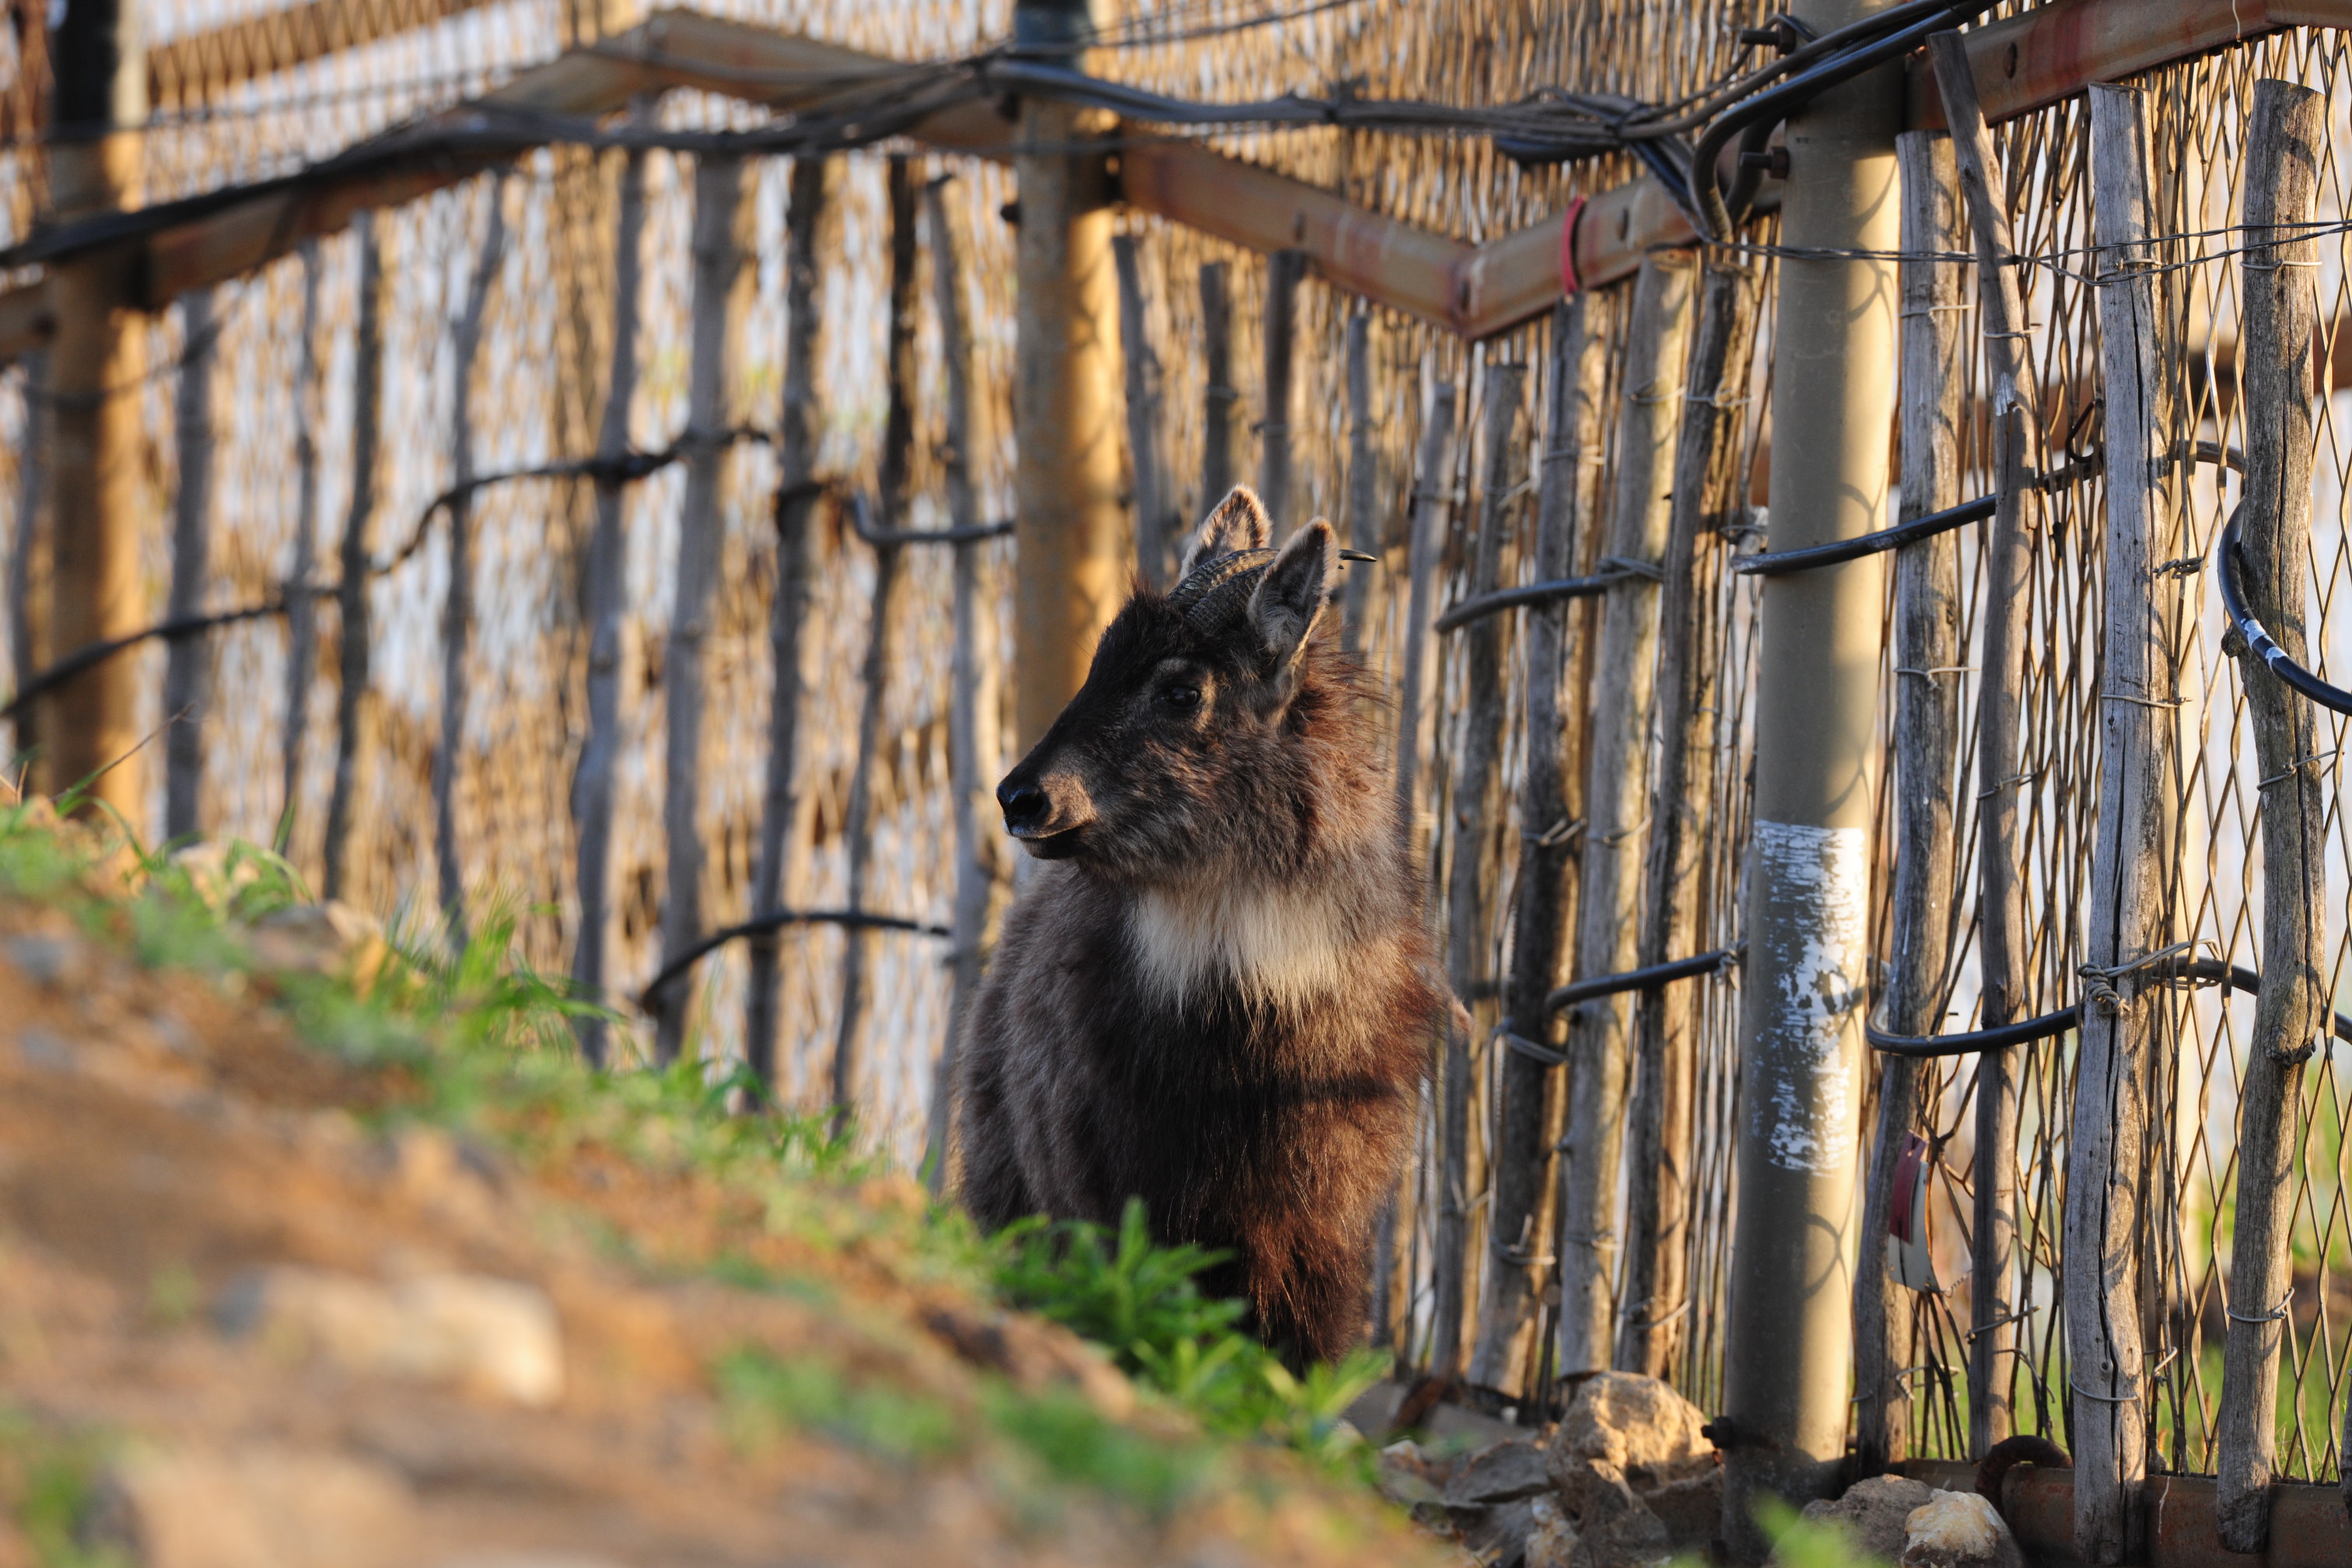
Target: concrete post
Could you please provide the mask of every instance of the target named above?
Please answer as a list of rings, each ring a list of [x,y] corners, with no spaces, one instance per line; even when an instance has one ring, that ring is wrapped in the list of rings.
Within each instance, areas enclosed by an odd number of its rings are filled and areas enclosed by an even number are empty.
[[[1760,1561],[1768,1547],[1753,1518],[1761,1493],[1801,1502],[1832,1485],[1848,1417],[1858,1117],[1868,973],[1868,900],[1884,592],[1880,556],[1769,580],[1761,591],[1754,834],[1749,858],[1735,1234],[1727,1345],[1725,1537],[1741,1560]],[[1772,464],[1769,549],[1793,549],[1863,533],[1885,521],[1897,299],[1895,264],[1882,261],[1783,259],[1779,271]],[[1894,145],[1903,110],[1900,71],[1886,68],[1822,96],[1790,122],[1781,239],[1789,247],[1891,249],[1897,244],[1900,204]],[[1878,0],[1797,0],[1791,15],[1822,32],[1883,7]]]
[[[142,511],[148,501],[140,400],[144,371],[144,321],[129,305],[128,252],[63,262],[49,276],[57,325],[48,362],[54,453],[50,644],[54,657],[133,631],[148,620],[139,560]],[[61,223],[140,204],[148,87],[138,0],[71,0],[53,36],[53,136],[49,165],[53,216]],[[136,746],[137,660],[117,657],[66,682],[35,706],[31,742],[40,747],[37,788],[53,794],[100,773],[91,794],[144,829],[145,799]]]
[[[1016,442],[1015,714],[1020,749],[1034,745],[1083,679],[1100,634],[1121,603],[1129,583],[1131,555],[1121,491],[1120,389],[1116,285],[1102,157],[1072,150],[1087,129],[1084,113],[1066,104],[1034,98],[1024,101],[1014,164],[1019,193],[1017,345],[1013,395]],[[1014,10],[1018,46],[1078,64],[1093,25],[1087,0],[1023,0]]]

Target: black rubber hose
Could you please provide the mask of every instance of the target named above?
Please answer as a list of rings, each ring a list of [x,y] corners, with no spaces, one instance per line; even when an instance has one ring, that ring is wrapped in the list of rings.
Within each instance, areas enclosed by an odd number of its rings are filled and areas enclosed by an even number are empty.
[[[2240,534],[2242,505],[2232,513],[2221,540],[2220,587],[2226,613],[2252,652],[2283,681],[2317,704],[2337,712],[2352,715],[2352,693],[2329,685],[2292,658],[2262,626],[2246,604],[2235,577],[2242,553]]]

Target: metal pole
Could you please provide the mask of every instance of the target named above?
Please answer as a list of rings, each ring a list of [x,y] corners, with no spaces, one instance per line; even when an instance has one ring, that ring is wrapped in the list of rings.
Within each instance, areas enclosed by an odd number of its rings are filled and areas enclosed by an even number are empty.
[[[48,275],[57,326],[47,362],[52,428],[50,646],[58,652],[126,635],[148,619],[141,565],[142,512],[147,502],[142,404],[145,324],[131,308],[132,253],[126,249],[60,262]],[[54,91],[49,172],[54,219],[62,223],[141,204],[147,78],[138,0],[72,0],[52,31]],[[110,805],[144,829],[146,800],[135,755],[139,662],[118,656],[76,677],[35,705],[38,788],[52,794],[93,778],[91,800]]]
[[[1088,121],[1071,105],[1034,98],[1024,102],[1015,165],[1019,192],[1017,344],[1013,397],[1016,440],[1015,710],[1019,746],[1033,746],[1081,683],[1100,634],[1118,607],[1128,585],[1130,560],[1121,483],[1117,304],[1103,159],[1073,151]],[[1093,26],[1087,0],[1024,0],[1014,9],[1015,41],[1025,49],[1053,51],[1077,65]]]
[[[1883,595],[1882,565],[1875,555],[1833,568],[1770,578],[1761,590],[1756,764],[1737,1163],[1738,1201],[1727,1337],[1724,1535],[1739,1559],[1760,1560],[1769,1549],[1753,1515],[1759,1493],[1802,1501],[1834,1483],[1847,1425],[1862,1015],[1868,989],[1868,912]],[[1885,260],[1784,259],[1779,268],[1774,384],[1785,393],[1775,412],[1769,501],[1771,549],[1795,548],[1853,536],[1881,525],[1886,494],[1896,308],[1895,268]],[[1899,202],[1893,142],[1902,119],[1902,77],[1888,68],[1822,95],[1790,121],[1781,238],[1787,246],[1888,250],[1898,242]],[[1822,32],[1883,7],[1874,0],[1797,0],[1790,14]]]

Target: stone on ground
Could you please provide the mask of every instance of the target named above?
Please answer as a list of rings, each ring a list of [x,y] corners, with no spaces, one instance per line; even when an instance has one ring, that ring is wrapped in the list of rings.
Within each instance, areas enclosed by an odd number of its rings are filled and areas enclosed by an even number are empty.
[[[1705,1552],[1721,1533],[1722,1479],[1720,1468],[1712,1466],[1703,1470],[1694,1470],[1639,1494],[1645,1504],[1663,1522],[1676,1552]]]
[[[1555,1484],[1566,1488],[1569,1475],[1583,1461],[1598,1461],[1612,1467],[1637,1490],[1646,1490],[1680,1477],[1714,1468],[1716,1461],[1712,1446],[1701,1432],[1705,1418],[1697,1409],[1661,1380],[1633,1373],[1606,1371],[1586,1380],[1559,1426],[1549,1448]]]
[[[220,1454],[163,1453],[142,1455],[119,1463],[100,1477],[87,1533],[91,1544],[141,1568],[406,1568],[415,1524],[412,1499],[402,1479],[385,1468],[337,1456],[257,1447]]]
[[[1925,1482],[1888,1474],[1856,1482],[1840,1499],[1817,1500],[1804,1506],[1801,1516],[1809,1521],[1830,1525],[1846,1536],[1853,1557],[1874,1563],[1894,1564],[1903,1556],[1907,1537],[1907,1521],[1912,1512],[1937,1495]]]
[[[1641,1568],[1670,1558],[1674,1547],[1664,1524],[1633,1490],[1622,1469],[1607,1459],[1588,1459],[1574,1466],[1559,1483],[1559,1501],[1574,1521],[1577,1541],[1571,1554],[1572,1568]]]
[[[1905,1568],[2025,1568],[2021,1550],[2002,1517],[1989,1500],[1978,1494],[1939,1490],[1906,1517],[1906,1539],[1899,1560]]]
[[[1578,1542],[1577,1531],[1554,1497],[1543,1496],[1529,1500],[1530,1527],[1524,1547],[1523,1568],[1569,1568]]]
[[[1519,1440],[1498,1444],[1472,1456],[1460,1466],[1444,1488],[1444,1499],[1449,1507],[1465,1507],[1516,1501],[1550,1489],[1544,1452],[1534,1441]]]
[[[534,1286],[470,1275],[425,1275],[387,1286],[362,1277],[305,1267],[279,1266],[251,1271],[230,1286],[218,1312],[225,1330],[330,1361],[355,1373],[459,1386],[468,1392],[528,1407],[551,1406],[564,1387],[562,1335],[555,1310],[545,1294]]]

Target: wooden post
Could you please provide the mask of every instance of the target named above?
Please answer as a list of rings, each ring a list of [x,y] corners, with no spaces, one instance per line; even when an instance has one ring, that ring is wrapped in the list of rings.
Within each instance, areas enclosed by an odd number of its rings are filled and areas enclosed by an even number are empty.
[[[1348,542],[1352,549],[1375,557],[1382,554],[1378,504],[1378,463],[1373,439],[1369,312],[1359,310],[1348,321],[1345,343],[1345,369],[1349,415],[1349,460],[1347,502]],[[1362,563],[1350,564],[1346,574],[1341,633],[1343,648],[1350,655],[1362,655],[1368,647],[1367,622],[1372,602],[1373,565]]]
[[[1239,393],[1233,381],[1233,336],[1229,263],[1213,261],[1201,267],[1199,278],[1203,340],[1202,361],[1205,377],[1202,445],[1203,454],[1202,510],[1212,509],[1236,482],[1232,434]]]
[[[748,241],[743,160],[734,153],[706,153],[698,158],[694,174],[693,298],[691,305],[685,497],[679,517],[674,604],[663,659],[666,723],[663,819],[667,868],[662,925],[664,963],[673,961],[703,935],[701,888],[705,860],[700,825],[706,648],[725,531],[719,489],[728,448],[724,443]],[[693,985],[681,981],[654,1000],[656,1062],[666,1065],[678,1059],[693,1000]]]
[[[614,479],[598,480],[582,587],[588,648],[586,682],[589,732],[576,765],[571,805],[576,829],[576,879],[580,911],[572,975],[585,996],[601,999],[604,990],[606,941],[610,926],[611,844],[614,810],[614,772],[621,742],[622,640],[627,595],[625,489]],[[599,456],[611,459],[627,452],[635,387],[644,217],[644,153],[632,149],[622,166],[615,229],[614,321],[597,443]],[[608,1030],[604,1019],[583,1015],[574,1025],[584,1058],[598,1068],[609,1063]]]
[[[1959,35],[1947,31],[1929,39],[1978,256],[1981,317],[1989,380],[2007,394],[1994,398],[1993,437],[1997,509],[1986,540],[1987,580],[1978,724],[1978,773],[1981,1018],[1985,1027],[2009,1023],[2028,1011],[2030,976],[2020,814],[2020,738],[2032,569],[2028,536],[2037,420],[2033,376],[2025,350],[2028,330],[2005,205],[2005,191]],[[1978,1065],[1969,1378],[1970,1452],[1979,1455],[2010,1434],[2015,1363],[2018,1079],[2011,1048],[1982,1053]],[[2085,1504],[2077,1489],[2078,1531]]]
[[[454,376],[451,426],[453,498],[447,509],[449,579],[442,622],[442,707],[439,744],[434,758],[431,782],[436,813],[436,846],[439,898],[451,941],[462,942],[465,927],[463,870],[457,816],[456,791],[468,703],[467,668],[474,606],[472,516],[472,376],[480,344],[490,288],[503,259],[506,238],[502,180],[494,176],[489,184],[488,228],[453,337]]]
[[[1434,386],[1423,430],[1413,501],[1409,592],[1398,711],[1396,794],[1399,824],[1410,851],[1419,855],[1419,763],[1427,721],[1423,710],[1430,684],[1429,652],[1438,575],[1444,550],[1444,535],[1452,502],[1456,392],[1451,384]]]
[[[1161,443],[1161,366],[1151,346],[1136,237],[1129,233],[1114,237],[1112,247],[1119,296],[1119,320],[1125,374],[1127,431],[1132,482],[1136,559],[1139,579],[1155,589],[1171,584],[1180,527],[1167,496],[1165,464]]]
[[[1131,557],[1119,488],[1115,278],[1108,251],[1110,219],[1102,157],[1072,150],[1093,127],[1088,115],[1064,101],[1024,98],[1014,163],[1019,189],[1017,340],[1013,395],[1016,460],[1015,707],[1020,747],[1033,746],[1082,682],[1101,632],[1127,595]],[[1015,37],[1026,47],[1082,68],[1084,40],[1093,32],[1085,0],[1020,0],[1014,10]]]
[[[1960,720],[1959,595],[1957,535],[1949,531],[1903,548],[1895,563],[1895,787],[1892,955],[1885,1027],[1905,1034],[1936,1034],[1944,1006],[1955,868],[1955,781]],[[1913,1314],[1907,1291],[1892,1281],[1885,1265],[1890,1200],[1898,1163],[1924,1110],[1919,1098],[1928,1065],[1919,1058],[1888,1056],[1882,1060],[1876,1129],[1865,1187],[1854,1300],[1857,1475],[1873,1475],[1909,1457],[1912,1390],[1904,1374]],[[1900,263],[1900,521],[1907,521],[1958,503],[1963,415],[1959,325],[1967,276],[1956,267],[1924,259]],[[1966,227],[1948,135],[1922,130],[1896,138],[1904,201],[1902,250],[1948,253],[1966,244]]]
[[[1305,252],[1286,248],[1267,258],[1264,330],[1264,363],[1259,492],[1279,540],[1291,531],[1290,501],[1292,455],[1290,415],[1293,402],[1293,368],[1297,291],[1305,272]]]
[[[2327,763],[2311,700],[2293,691],[2233,636],[2257,754],[2263,884],[2261,988],[2239,1101],[2237,1181],[2222,1389],[2217,1418],[2217,1524],[2224,1550],[2254,1553],[2266,1545],[2281,1351],[2293,1289],[2289,1245],[2303,1068],[2328,1033],[2330,1005],[2325,880]],[[2319,169],[2327,153],[2327,113],[2323,95],[2290,81],[2265,79],[2256,84],[2243,176],[2243,405],[2263,414],[2247,423],[2239,576],[2248,607],[2291,659],[2307,663],[2316,246],[2309,232]]]
[[[1475,1038],[1449,1029],[1445,1053],[1439,1234],[1433,1364],[1450,1372],[1460,1364],[1468,1270],[1469,1137],[1474,1050],[1491,1030],[1497,1012],[1490,971],[1493,956],[1492,893],[1498,868],[1494,845],[1505,717],[1503,620],[1491,615],[1472,622],[1459,634],[1467,702],[1453,792],[1446,931],[1448,974],[1454,992],[1469,1006]],[[1486,369],[1479,521],[1465,593],[1474,598],[1499,586],[1505,549],[1516,512],[1514,470],[1525,455],[1517,436],[1524,400],[1524,366],[1496,363]]]
[[[917,284],[916,189],[907,155],[895,153],[888,161],[887,182],[891,225],[890,280],[886,370],[887,403],[880,467],[880,521],[886,536],[906,528],[911,479]],[[894,542],[877,542],[856,751],[842,828],[846,853],[845,903],[852,912],[865,911],[871,863],[871,780],[891,670],[891,617],[903,547]],[[846,1129],[861,1088],[861,1062],[866,975],[875,932],[855,925],[845,929],[843,981],[832,1084],[835,1133]]]
[[[1537,1304],[1552,1273],[1553,1152],[1564,1087],[1549,1064],[1512,1039],[1557,1052],[1559,1034],[1543,1001],[1559,982],[1574,922],[1578,867],[1574,848],[1582,808],[1583,622],[1580,603],[1556,601],[1528,609],[1525,635],[1524,746],[1519,816],[1521,826],[1511,965],[1503,999],[1506,1022],[1492,1166],[1493,1211],[1478,1346],[1469,1376],[1480,1386],[1523,1394],[1533,1391],[1538,1356]],[[1592,296],[1579,293],[1555,309],[1550,324],[1546,427],[1540,459],[1530,580],[1554,580],[1575,575],[1591,516],[1601,447],[1600,416],[1606,370],[1606,343]]]
[[[302,280],[299,381],[295,393],[296,518],[292,553],[284,590],[288,602],[287,669],[283,723],[281,805],[277,837],[281,850],[289,853],[300,803],[310,700],[316,676],[318,471],[317,426],[322,392],[317,341],[320,260],[318,241],[309,239],[299,248]]]
[[[12,688],[18,687],[43,665],[45,638],[40,636],[40,610],[34,587],[43,572],[47,531],[43,525],[47,491],[46,458],[51,442],[48,433],[47,352],[36,350],[20,360],[21,394],[25,407],[22,449],[18,457],[16,512],[10,540],[5,587]],[[16,756],[29,749],[36,729],[30,714],[21,714],[14,721],[14,743],[5,763],[14,768]]]
[[[950,756],[957,858],[951,992],[947,1031],[934,1077],[925,1169],[931,1192],[941,1192],[951,1159],[952,1093],[961,1032],[988,958],[1008,883],[1003,837],[995,828],[993,789],[1002,764],[999,742],[997,584],[992,542],[967,537],[954,544]],[[954,529],[973,529],[982,521],[971,471],[971,335],[964,308],[961,262],[941,192],[941,180],[926,186],[925,198],[947,403],[947,446],[942,468],[950,522]]]
[[[132,252],[129,249],[60,261],[47,274],[56,323],[48,365],[52,436],[50,610],[47,618],[51,650],[63,652],[133,632],[149,619],[139,562],[146,497],[146,451],[141,408],[145,373],[144,322],[131,307]],[[51,38],[53,110],[48,167],[54,221],[65,223],[141,204],[148,81],[138,0],[81,0],[66,7]],[[137,747],[138,661],[116,656],[64,683],[36,704],[34,721],[41,750],[35,772],[37,790],[49,795],[87,782],[92,805],[112,807],[135,825],[145,823],[147,805]]]
[[[354,338],[352,415],[352,489],[339,551],[338,697],[335,763],[325,830],[323,893],[331,900],[344,895],[348,880],[348,838],[363,757],[371,665],[371,529],[375,507],[381,432],[383,268],[373,214],[362,213],[352,222],[357,249],[357,313]]]
[[[1720,642],[1715,600],[1721,570],[1720,529],[1740,487],[1733,468],[1754,323],[1752,277],[1744,267],[1711,264],[1704,268],[1675,454],[1656,638],[1659,747],[1636,963],[1645,966],[1691,955],[1698,947],[1708,833],[1714,818]],[[1615,1363],[1619,1369],[1665,1378],[1687,1331],[1690,1304],[1686,1293],[1700,984],[1682,983],[1639,994],[1635,1003],[1633,1116],[1627,1165],[1626,1255]]]
[[[827,197],[828,164],[822,158],[803,156],[794,163],[791,178],[786,263],[786,340],[773,520],[777,536],[776,581],[770,621],[772,679],[767,767],[751,903],[755,913],[777,910],[797,892],[800,845],[793,829],[798,810],[801,713],[806,681],[802,641],[814,571],[813,550],[818,422],[816,368],[823,327],[823,279],[818,246]],[[779,933],[762,932],[750,940],[745,1059],[772,1102],[777,1081]]]
[[[1618,467],[1603,566],[1617,566],[1625,575],[1602,595],[1595,690],[1607,696],[1595,705],[1587,786],[1588,823],[1582,840],[1575,973],[1593,976],[1632,969],[1638,957],[1644,845],[1652,820],[1651,739],[1656,717],[1660,603],[1691,321],[1695,265],[1687,254],[1659,252],[1645,259],[1634,286],[1620,424]],[[1570,1090],[1560,1227],[1559,1367],[1563,1373],[1606,1369],[1615,1350],[1612,1310],[1618,1258],[1614,1225],[1633,1020],[1632,998],[1622,994],[1580,1006],[1569,1029]]]
[[[166,615],[174,620],[202,613],[209,576],[214,432],[211,404],[215,318],[212,290],[205,288],[182,297],[183,343],[175,400],[175,438],[179,461],[172,536],[172,574]],[[199,835],[205,757],[203,731],[210,681],[213,646],[208,635],[199,632],[170,639],[163,692],[166,763],[165,839],[169,841]]]

